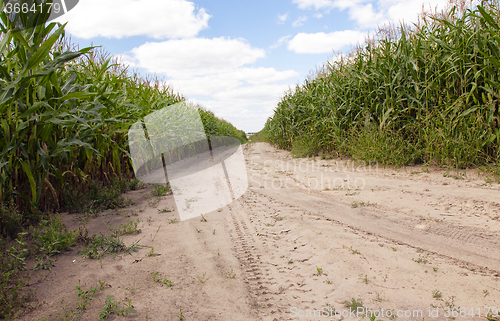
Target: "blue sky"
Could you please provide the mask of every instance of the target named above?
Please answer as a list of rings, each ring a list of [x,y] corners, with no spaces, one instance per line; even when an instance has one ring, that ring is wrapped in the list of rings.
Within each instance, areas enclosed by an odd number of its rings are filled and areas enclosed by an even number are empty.
[[[248,132],[259,131],[273,111],[284,92],[289,88],[302,83],[309,73],[341,52],[347,53],[352,46],[363,42],[366,36],[387,23],[416,22],[423,5],[427,8],[443,8],[448,0],[258,0],[220,1],[210,0],[80,0],[77,7],[55,21],[68,22],[66,30],[71,36],[72,41],[83,47],[91,44],[103,46],[106,51],[122,58],[124,62],[143,75],[154,74],[165,80],[166,84],[189,99],[213,111],[216,115],[229,121],[238,128]]]

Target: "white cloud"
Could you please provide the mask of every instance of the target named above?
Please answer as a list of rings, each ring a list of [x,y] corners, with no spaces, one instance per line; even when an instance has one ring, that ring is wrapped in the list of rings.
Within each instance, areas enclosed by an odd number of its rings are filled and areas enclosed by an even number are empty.
[[[450,2],[447,0],[379,0],[375,1],[371,0],[293,0],[293,3],[297,4],[298,8],[305,10],[310,9],[327,12],[333,9],[344,10],[348,11],[349,18],[357,24],[357,28],[366,29],[371,29],[388,23],[399,24],[400,20],[406,23],[416,22],[418,17],[422,10],[422,4],[428,10],[437,8],[438,11],[442,10]],[[322,16],[322,13],[316,12],[313,16],[317,18]]]
[[[276,23],[281,24],[285,24],[283,23],[287,20],[288,16],[289,13],[286,13],[282,15],[278,15],[278,22]]]
[[[366,33],[352,30],[346,30],[344,31],[338,31],[327,33],[320,32],[311,34],[305,33],[298,33],[293,39],[288,42],[287,48],[296,53],[329,53],[333,50],[339,50],[348,45],[354,45],[359,42],[361,44],[366,36]]]
[[[108,38],[121,38],[135,36],[148,36],[156,39],[192,37],[197,35],[200,31],[208,26],[208,21],[210,17],[203,8],[196,9],[193,3],[186,0],[83,0],[71,11],[56,20],[60,22],[69,21],[66,30],[76,37],[87,39],[100,36]]]
[[[259,59],[265,57],[265,50],[251,46],[243,39],[215,38],[211,39],[199,38],[180,39],[161,42],[144,44],[120,56],[124,61],[131,62],[135,68],[144,68],[148,71],[166,75],[169,79],[164,83],[188,98],[196,98],[198,103],[213,111],[217,116],[227,119],[239,128],[248,131],[254,131],[262,129],[254,127],[262,125],[272,112],[292,78],[293,82],[299,77],[299,73],[293,70],[279,71],[273,68],[255,67],[250,66]]]
[[[293,27],[298,27],[303,25],[303,22],[307,21],[307,17],[305,16],[301,16],[297,18],[292,24]]]
[[[188,38],[190,39],[170,40],[162,42],[149,42],[142,45],[131,50],[131,53],[137,61],[135,65],[146,69],[150,72],[164,73],[169,77],[189,77],[195,75],[203,75],[217,73],[222,70],[232,69],[247,64],[254,63],[257,59],[265,57],[265,50],[257,48],[252,48],[248,43],[241,39],[215,38],[211,39],[199,38]]]
[[[300,9],[310,9],[312,8],[316,10],[323,9],[330,9],[334,7],[334,1],[330,0],[293,0],[293,3],[296,3]]]
[[[322,14],[318,12],[314,14],[313,17],[317,19],[319,19],[323,17],[323,14]]]
[[[284,43],[288,41],[288,39],[292,36],[290,35],[286,35],[288,36],[284,36],[279,39],[278,40],[277,42],[270,46],[270,49],[274,49],[279,47],[280,46]]]

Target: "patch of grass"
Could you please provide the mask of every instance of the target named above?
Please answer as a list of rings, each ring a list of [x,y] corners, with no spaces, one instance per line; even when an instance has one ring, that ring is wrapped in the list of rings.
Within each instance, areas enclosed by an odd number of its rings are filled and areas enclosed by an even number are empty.
[[[227,272],[221,271],[221,275],[226,278],[234,279],[236,276],[235,272],[234,274],[232,267],[231,269],[232,270]]]
[[[68,231],[59,218],[48,220],[42,220],[39,228],[30,227],[33,237],[33,241],[37,247],[48,255],[53,255],[69,249],[70,247],[74,245],[76,240],[74,231]]]
[[[140,240],[128,246],[127,247],[124,243],[120,238],[120,234],[117,230],[108,236],[103,235],[97,236],[93,235],[87,242],[88,243],[83,250],[79,251],[84,257],[93,259],[96,258],[100,258],[107,254],[127,253],[131,255],[131,252],[137,252],[137,250],[143,246],[139,244]]]
[[[351,301],[347,301],[347,300],[342,303],[348,308],[353,309],[351,310],[356,310],[359,308],[363,308],[363,303],[361,299],[358,299],[352,298]]]
[[[152,276],[153,282],[159,283],[163,285],[168,285],[166,286],[171,287],[173,286],[171,281],[170,281],[166,278],[162,279],[160,278],[158,279],[159,272],[155,272]]]
[[[421,255],[420,254],[418,259],[412,258],[413,261],[417,263],[421,263],[426,264],[429,262],[427,258],[427,257],[424,256],[424,257]]]
[[[16,317],[18,310],[24,306],[27,301],[31,298],[33,294],[23,292],[23,288],[27,280],[26,275],[22,272],[26,270],[25,259],[29,253],[27,242],[25,240],[27,233],[23,232],[18,234],[14,244],[9,247],[4,242],[3,238],[0,238],[0,318],[10,319]]]
[[[165,185],[155,184],[153,184],[153,188],[151,192],[152,196],[163,196],[167,195],[172,194],[172,190],[168,181]]]
[[[104,308],[99,314],[99,320],[107,320],[112,314],[116,314],[118,316],[127,316],[130,314],[138,313],[133,307],[130,299],[127,299],[127,303],[124,302],[123,307],[119,307],[123,304],[122,303],[114,301],[114,295],[106,295],[106,301],[104,304]]]
[[[133,234],[137,234],[141,233],[141,229],[137,229],[138,224],[142,221],[139,219],[135,220],[137,221],[131,221],[125,224],[121,224],[118,230],[119,235]]]
[[[319,151],[318,143],[308,135],[304,135],[293,140],[291,150],[292,156],[297,158],[310,157],[317,156]]]

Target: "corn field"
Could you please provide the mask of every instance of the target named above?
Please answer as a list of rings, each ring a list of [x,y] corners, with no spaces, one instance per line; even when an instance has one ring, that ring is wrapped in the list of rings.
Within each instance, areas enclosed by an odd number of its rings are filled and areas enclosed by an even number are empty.
[[[136,74],[129,75],[127,68],[105,53],[94,48],[75,49],[64,37],[64,25],[39,23],[48,19],[49,13],[31,12],[7,15],[3,10],[5,6],[4,0],[0,0],[1,13],[0,66],[0,204],[12,203],[27,213],[64,208],[64,192],[76,189],[85,191],[92,182],[109,183],[113,177],[131,178],[133,174],[128,148],[127,133],[132,123],[155,111],[184,100],[182,96],[163,86],[158,79],[141,78]],[[241,132],[228,123],[218,119],[212,112],[199,108],[208,135],[241,137]]]
[[[280,148],[289,149],[306,141],[316,151],[328,151],[340,155],[347,154],[360,159],[376,159],[386,164],[434,163],[440,165],[462,167],[497,162],[500,154],[500,116],[499,109],[500,79],[500,19],[498,1],[483,2],[479,5],[456,3],[440,13],[424,13],[418,22],[412,26],[391,27],[380,29],[376,36],[337,61],[329,63],[317,73],[316,77],[285,93],[264,129],[271,143]]]

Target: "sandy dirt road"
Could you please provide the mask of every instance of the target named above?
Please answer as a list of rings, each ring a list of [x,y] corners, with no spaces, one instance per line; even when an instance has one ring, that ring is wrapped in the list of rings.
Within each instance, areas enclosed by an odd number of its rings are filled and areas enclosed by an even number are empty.
[[[107,256],[100,260],[85,259],[74,250],[60,255],[51,271],[35,272],[29,287],[37,290],[38,308],[21,316],[19,320],[48,320],[67,319],[98,320],[107,295],[113,295],[117,302],[131,302],[137,312],[128,316],[111,316],[117,320],[300,320],[362,320],[367,308],[378,315],[378,320],[430,320],[485,320],[488,313],[495,315],[500,307],[500,185],[487,183],[475,170],[458,173],[438,168],[410,167],[386,170],[375,163],[360,164],[344,159],[293,159],[289,152],[277,150],[265,143],[245,144],[245,155],[250,186],[247,192],[235,202],[206,216],[207,222],[197,219],[178,222],[175,212],[159,212],[173,207],[172,195],[157,201],[147,189],[127,192],[126,196],[134,201],[135,205],[83,222],[76,216],[64,216],[68,228],[86,227],[90,233],[107,232],[112,227],[139,219],[140,234],[122,236],[127,245],[139,240],[146,247],[131,255]],[[79,300],[75,286],[80,285],[83,290],[99,286],[99,280],[105,283],[81,313],[75,312]]]

